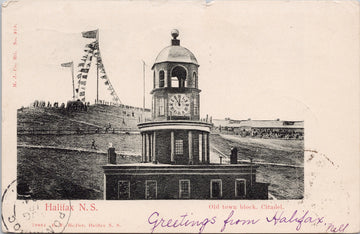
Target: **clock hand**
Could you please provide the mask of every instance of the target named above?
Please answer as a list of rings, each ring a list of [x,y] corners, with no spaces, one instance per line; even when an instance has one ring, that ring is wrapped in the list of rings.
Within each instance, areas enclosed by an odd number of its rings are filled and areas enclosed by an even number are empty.
[[[178,98],[177,97],[176,95],[175,98],[178,103],[178,106],[180,106],[180,102]]]

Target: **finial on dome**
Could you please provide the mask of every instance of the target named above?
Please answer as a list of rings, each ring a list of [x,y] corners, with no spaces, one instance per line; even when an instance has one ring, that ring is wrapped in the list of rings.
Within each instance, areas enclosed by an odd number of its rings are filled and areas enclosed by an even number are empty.
[[[171,32],[171,36],[174,38],[171,40],[171,45],[174,46],[179,46],[180,44],[180,40],[177,39],[177,38],[179,35],[179,31],[177,29],[173,29]]]
[[[173,29],[171,32],[171,37],[172,35],[173,39],[176,39],[179,35],[179,31],[177,29]]]

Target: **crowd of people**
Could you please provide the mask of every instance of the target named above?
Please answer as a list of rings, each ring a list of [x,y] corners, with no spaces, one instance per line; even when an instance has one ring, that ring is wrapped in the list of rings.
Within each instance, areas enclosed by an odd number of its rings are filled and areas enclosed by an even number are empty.
[[[224,127],[216,127],[212,130],[220,132],[224,134],[232,134],[239,135],[243,137],[263,138],[276,139],[304,139],[304,136],[303,129],[281,128],[260,128],[240,129],[236,129]]]

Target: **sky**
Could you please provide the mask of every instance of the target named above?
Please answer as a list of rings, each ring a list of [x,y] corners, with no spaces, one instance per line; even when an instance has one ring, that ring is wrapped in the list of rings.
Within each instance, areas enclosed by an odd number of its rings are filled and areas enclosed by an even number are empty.
[[[202,91],[200,110],[202,116],[209,115],[214,118],[253,119],[272,119],[303,120],[310,117],[316,119],[320,115],[332,114],[332,110],[322,110],[323,106],[330,103],[339,107],[343,101],[335,98],[347,90],[351,90],[351,82],[341,82],[344,76],[354,77],[358,72],[347,68],[356,66],[357,60],[353,51],[358,36],[352,23],[356,14],[351,14],[351,5],[340,9],[334,3],[268,1],[218,1],[208,5],[201,1],[76,1],[25,1],[11,3],[3,13],[8,30],[14,24],[18,25],[18,47],[7,45],[3,55],[10,63],[3,63],[3,69],[11,69],[11,52],[18,50],[17,88],[12,91],[16,97],[15,106],[28,106],[33,100],[40,100],[65,102],[72,98],[71,69],[60,67],[61,63],[74,61],[75,65],[80,62],[85,44],[93,40],[81,37],[81,32],[89,30],[99,29],[99,43],[105,69],[121,101],[125,104],[142,107],[143,85],[142,59],[146,62],[146,107],[151,108],[152,71],[151,67],[157,55],[162,49],[170,44],[170,31],[175,28],[180,32],[181,45],[192,51],[199,62],[199,87]],[[87,89],[87,100],[93,102],[96,96],[96,76],[94,63],[89,75]],[[100,99],[109,99],[102,82],[100,88]],[[10,31],[3,36],[10,42],[14,36]],[[352,91],[348,97],[355,97],[356,93]],[[3,82],[3,86],[11,85]]]

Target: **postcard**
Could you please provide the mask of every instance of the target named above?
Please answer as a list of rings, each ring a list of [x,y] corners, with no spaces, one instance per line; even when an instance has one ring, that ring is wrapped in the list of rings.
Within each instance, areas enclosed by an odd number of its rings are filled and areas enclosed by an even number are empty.
[[[359,55],[359,1],[177,1],[21,0],[2,3],[2,232],[128,233],[359,233]]]

